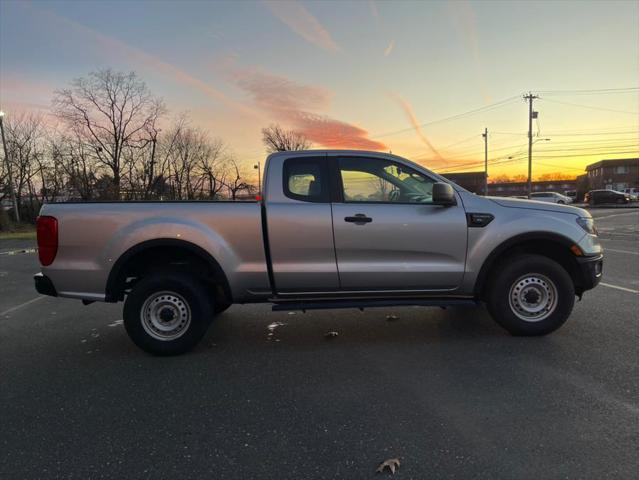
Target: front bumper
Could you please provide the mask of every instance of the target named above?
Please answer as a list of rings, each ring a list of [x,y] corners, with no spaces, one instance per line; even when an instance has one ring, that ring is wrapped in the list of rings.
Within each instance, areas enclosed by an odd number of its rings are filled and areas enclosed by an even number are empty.
[[[57,292],[51,280],[45,275],[41,273],[38,273],[34,275],[35,288],[37,292],[43,295],[53,296],[55,297],[57,296]]]
[[[603,253],[595,256],[581,257],[577,257],[578,269],[578,274],[579,276],[577,285],[577,292],[580,296],[584,292],[593,288],[601,281],[603,265]]]

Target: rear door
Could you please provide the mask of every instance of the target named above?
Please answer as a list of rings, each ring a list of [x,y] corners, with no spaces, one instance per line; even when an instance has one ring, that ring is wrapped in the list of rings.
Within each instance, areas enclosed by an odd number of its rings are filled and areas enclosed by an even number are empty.
[[[392,291],[413,291],[454,290],[463,280],[467,242],[467,224],[465,212],[460,202],[453,206],[433,206],[431,192],[435,180],[420,172],[390,160],[379,158],[355,157],[342,157],[336,159],[335,174],[341,199],[333,204],[333,227],[341,290],[353,291],[383,290]]]
[[[273,182],[274,188],[268,187],[268,204],[265,213],[267,228],[267,240],[269,244],[275,287],[278,293],[287,293],[337,290],[339,286],[333,238],[328,166],[325,155],[311,157],[305,155],[270,163],[267,178]]]

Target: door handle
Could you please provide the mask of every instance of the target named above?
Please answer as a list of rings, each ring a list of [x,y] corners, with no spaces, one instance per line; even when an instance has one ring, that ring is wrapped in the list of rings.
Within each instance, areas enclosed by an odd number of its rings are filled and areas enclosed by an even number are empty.
[[[364,214],[355,214],[357,215],[345,217],[345,222],[354,223],[360,225],[362,225],[366,223],[370,223],[372,222],[372,218],[368,217]]]

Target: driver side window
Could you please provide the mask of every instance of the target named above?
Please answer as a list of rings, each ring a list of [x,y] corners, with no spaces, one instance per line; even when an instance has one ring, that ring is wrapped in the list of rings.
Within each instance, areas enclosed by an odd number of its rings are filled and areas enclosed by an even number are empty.
[[[344,202],[391,203],[414,203],[425,204],[432,203],[432,188],[435,181],[410,168],[387,160],[374,158],[358,157],[354,158],[339,158],[338,163],[342,186]]]

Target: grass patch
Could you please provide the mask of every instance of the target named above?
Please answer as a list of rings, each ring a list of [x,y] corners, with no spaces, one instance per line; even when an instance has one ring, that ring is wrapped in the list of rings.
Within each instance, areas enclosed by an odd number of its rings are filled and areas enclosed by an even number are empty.
[[[36,233],[35,226],[31,225],[12,225],[11,230],[4,230],[0,231],[0,240],[11,239],[36,239]]]

